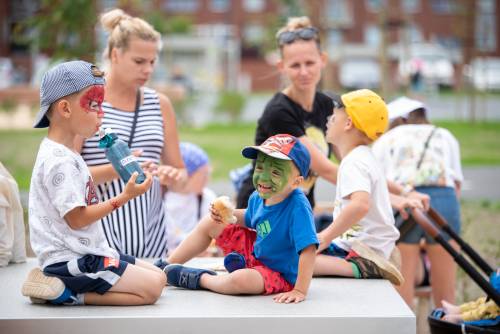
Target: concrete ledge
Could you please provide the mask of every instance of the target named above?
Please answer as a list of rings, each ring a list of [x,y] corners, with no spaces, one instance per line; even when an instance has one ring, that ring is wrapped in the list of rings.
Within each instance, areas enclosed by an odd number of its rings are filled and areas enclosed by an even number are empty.
[[[134,307],[68,306],[34,305],[20,293],[22,284],[29,270],[36,265],[36,259],[29,259],[27,263],[10,265],[0,269],[1,294],[0,303],[0,333],[62,333],[66,334],[91,333],[148,333],[158,331],[162,333],[217,333],[244,334],[269,333],[304,334],[319,331],[342,333],[416,333],[416,321],[414,315],[387,280],[362,280],[331,278],[315,278],[312,283],[307,301],[295,305],[275,304],[270,296],[225,296],[206,291],[191,291],[170,287],[165,289],[161,298],[155,305]],[[197,258],[188,264],[194,266],[210,266],[221,263],[221,259],[207,258]]]

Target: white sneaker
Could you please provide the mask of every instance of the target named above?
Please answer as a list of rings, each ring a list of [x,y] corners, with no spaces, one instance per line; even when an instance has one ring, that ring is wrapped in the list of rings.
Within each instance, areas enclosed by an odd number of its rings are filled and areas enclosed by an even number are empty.
[[[63,282],[59,278],[55,277],[46,276],[39,268],[35,268],[30,271],[26,280],[23,284],[22,289],[22,295],[29,297],[32,302],[38,304],[44,303],[47,301],[54,300],[61,296],[65,290],[65,286]]]

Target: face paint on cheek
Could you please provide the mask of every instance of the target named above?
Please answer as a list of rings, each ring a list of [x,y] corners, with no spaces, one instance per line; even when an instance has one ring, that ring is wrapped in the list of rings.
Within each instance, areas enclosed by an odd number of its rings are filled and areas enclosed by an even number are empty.
[[[258,191],[260,198],[267,199],[282,192],[285,188],[291,175],[291,162],[267,156],[263,157],[259,157],[257,164],[259,168],[254,169],[253,183],[255,188]],[[279,172],[279,175],[275,174]]]
[[[101,105],[104,99],[104,86],[100,85],[94,85],[81,97],[80,102],[80,106],[88,112],[97,112],[99,117],[104,115],[102,110]]]

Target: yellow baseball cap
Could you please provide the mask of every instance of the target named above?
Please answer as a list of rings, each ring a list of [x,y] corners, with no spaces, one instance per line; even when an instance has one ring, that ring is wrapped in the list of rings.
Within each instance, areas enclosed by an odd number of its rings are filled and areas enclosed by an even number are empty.
[[[341,95],[341,101],[345,108],[346,112],[352,120],[355,127],[361,131],[371,139],[375,140],[381,136],[386,131],[388,124],[388,110],[386,104],[380,96],[374,92],[368,89],[361,89]]]

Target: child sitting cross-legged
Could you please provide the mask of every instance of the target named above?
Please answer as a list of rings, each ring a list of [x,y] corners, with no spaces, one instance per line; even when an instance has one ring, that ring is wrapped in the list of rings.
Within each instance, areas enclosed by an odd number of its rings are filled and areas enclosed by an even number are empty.
[[[184,263],[205,250],[209,245],[212,239],[216,239],[216,245],[220,247],[226,256],[224,263],[229,274],[219,275],[210,270],[191,268],[176,264],[167,265],[164,270],[169,285],[191,289],[206,289],[223,294],[277,294],[273,299],[280,303],[298,303],[305,299],[312,276],[315,256],[318,240],[315,232],[311,207],[303,192],[299,187],[309,169],[310,156],[306,148],[293,136],[283,134],[270,137],[259,146],[244,147],[242,153],[245,158],[256,159],[253,181],[256,189],[250,198],[248,208],[234,210],[228,215],[216,205],[212,206],[210,215],[205,217],[171,255],[168,259],[168,263]]]
[[[385,132],[388,122],[388,113],[384,101],[375,93],[366,89],[346,93],[339,98],[334,98],[334,112],[327,124],[327,140],[336,146],[341,157],[337,178],[336,198],[334,203],[333,222],[325,229],[318,234],[320,242],[314,270],[314,276],[331,275],[360,278],[384,278],[399,286],[404,279],[395,264],[390,261],[399,233],[394,223],[387,185],[384,175],[368,145]]]

